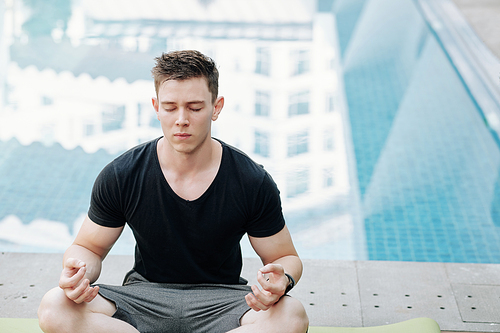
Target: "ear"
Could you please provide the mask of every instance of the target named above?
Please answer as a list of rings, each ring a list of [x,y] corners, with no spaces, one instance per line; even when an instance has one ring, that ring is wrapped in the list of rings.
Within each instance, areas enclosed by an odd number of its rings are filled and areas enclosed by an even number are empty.
[[[212,120],[214,121],[218,119],[219,115],[221,112],[224,105],[224,98],[225,97],[221,96],[219,97],[218,97],[214,104],[213,114],[212,115]]]
[[[156,97],[152,97],[152,104],[154,108],[157,115],[157,119],[158,118],[159,106],[158,101]]]

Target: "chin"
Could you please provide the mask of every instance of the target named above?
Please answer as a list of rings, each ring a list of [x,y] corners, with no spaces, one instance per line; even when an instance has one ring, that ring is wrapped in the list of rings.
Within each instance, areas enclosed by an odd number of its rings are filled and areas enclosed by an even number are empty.
[[[177,144],[173,145],[174,150],[179,153],[188,154],[193,153],[196,149],[197,147],[193,145],[185,144]]]

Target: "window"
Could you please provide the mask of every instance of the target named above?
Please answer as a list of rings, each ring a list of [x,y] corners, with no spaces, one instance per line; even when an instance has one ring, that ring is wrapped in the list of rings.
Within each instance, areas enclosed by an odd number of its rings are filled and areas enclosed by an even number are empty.
[[[258,116],[266,116],[266,117],[270,115],[270,96],[268,92],[258,91],[256,91],[255,102],[255,115]]]
[[[255,138],[254,153],[264,157],[269,157],[269,135],[266,133],[258,131],[255,131]]]
[[[324,146],[324,151],[333,151],[335,147],[334,142],[334,129],[332,128],[325,130],[324,135],[324,142],[323,140]]]
[[[125,106],[108,105],[103,111],[102,114],[102,128],[103,132],[107,132],[123,128],[123,124],[125,121]]]
[[[309,112],[309,91],[304,91],[291,95],[289,98],[289,108],[288,113],[289,117],[292,117],[297,115],[308,114]]]
[[[326,12],[328,13],[333,11],[333,0],[318,0],[317,5],[317,11],[320,12]]]
[[[89,137],[89,136],[93,136],[95,133],[95,128],[94,124],[88,123],[86,124],[84,124],[84,136]]]
[[[298,155],[303,154],[308,152],[308,147],[309,135],[307,131],[303,131],[305,132],[296,133],[288,136],[287,144],[288,148],[288,157],[292,157]]]
[[[334,97],[332,93],[331,93],[327,95],[326,106],[326,112],[329,113],[333,112],[334,110]]]
[[[292,198],[304,193],[308,191],[309,177],[309,170],[305,169],[298,169],[300,170],[295,170],[287,174],[287,197]]]
[[[260,47],[258,47],[256,51],[256,68],[255,72],[258,74],[269,76],[270,72],[270,53],[268,48]]]
[[[298,75],[303,74],[309,71],[310,69],[310,58],[309,51],[307,50],[296,50],[291,52],[291,58],[293,67],[292,71],[292,75]]]
[[[42,104],[45,105],[52,105],[54,103],[52,98],[48,96],[44,96],[46,95],[42,96]]]
[[[333,178],[334,172],[333,167],[328,167],[330,168],[325,168],[323,171],[323,187],[327,188],[328,187],[332,187],[334,184],[334,176]]]
[[[138,123],[137,121],[137,126],[149,126],[149,125],[153,116],[156,120],[156,114],[152,109],[150,105],[146,105],[145,103],[137,103],[137,117]]]

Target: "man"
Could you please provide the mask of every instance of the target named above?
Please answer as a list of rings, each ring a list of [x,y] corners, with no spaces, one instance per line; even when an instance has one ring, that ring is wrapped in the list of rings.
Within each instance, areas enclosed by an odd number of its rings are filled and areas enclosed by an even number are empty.
[[[74,242],[65,252],[59,286],[49,291],[42,300],[38,313],[41,328],[46,332],[288,332],[307,332],[308,320],[304,308],[296,299],[282,296],[301,278],[302,266],[283,218],[277,187],[265,170],[239,151],[211,137],[211,123],[217,119],[224,105],[224,97],[218,97],[218,72],[213,60],[196,51],[176,51],[159,56],[152,71],[155,83],[156,97],[152,101],[165,136],[133,148],[116,159],[103,169],[94,185],[88,214]],[[100,275],[102,261],[122,232],[125,222],[131,227],[137,242],[134,269],[125,276],[124,286],[92,285]],[[239,243],[245,232],[264,265],[256,274],[262,288],[245,286],[240,277],[242,261]]]

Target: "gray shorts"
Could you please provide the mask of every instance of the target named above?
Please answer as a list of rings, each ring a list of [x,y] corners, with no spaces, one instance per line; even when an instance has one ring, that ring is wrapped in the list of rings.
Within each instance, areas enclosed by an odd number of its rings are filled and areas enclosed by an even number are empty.
[[[195,285],[154,283],[148,281],[135,271],[131,271],[126,277],[123,286],[100,285],[99,295],[115,303],[117,310],[113,316],[130,324],[142,333],[159,332],[163,333],[170,332],[182,333],[211,332],[227,332],[240,326],[240,319],[250,308],[243,297],[251,291],[250,286],[244,285],[200,284]]]

